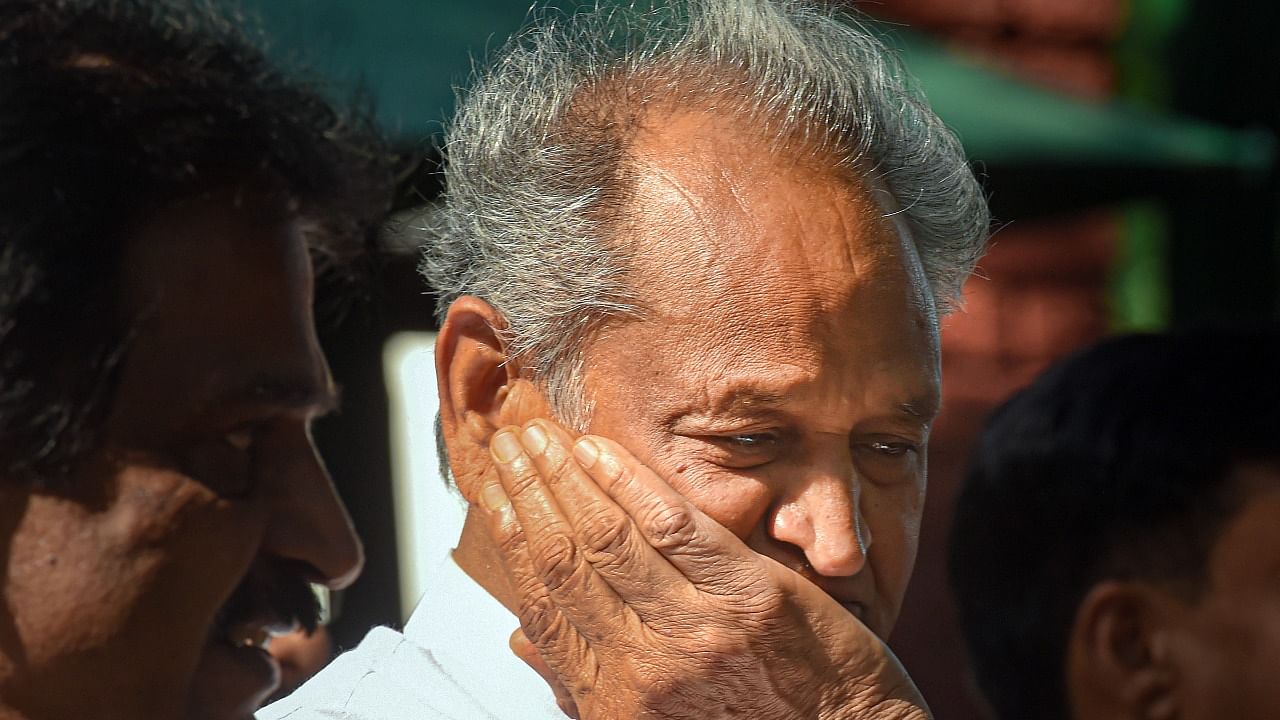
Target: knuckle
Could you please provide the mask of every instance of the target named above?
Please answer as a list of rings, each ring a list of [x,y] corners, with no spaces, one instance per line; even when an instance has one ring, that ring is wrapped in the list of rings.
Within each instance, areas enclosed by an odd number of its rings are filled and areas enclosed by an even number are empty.
[[[664,549],[688,545],[695,537],[695,521],[691,513],[686,508],[663,506],[648,515],[643,524],[643,528],[647,539],[655,548]]]
[[[787,596],[775,586],[762,580],[762,581],[754,583],[739,591],[744,598],[743,605],[755,611],[756,614],[764,618],[776,618],[790,615],[789,601]]]
[[[516,584],[519,593],[524,602],[531,602],[540,601],[551,602],[546,598],[547,592],[545,587],[538,578],[527,577],[519,580]]]
[[[644,706],[652,708],[661,708],[670,704],[672,699],[677,696],[674,680],[670,678],[649,673],[641,678],[636,689],[638,694],[642,699]]]
[[[630,543],[631,529],[630,522],[625,518],[612,512],[596,512],[585,518],[580,531],[581,539],[587,558],[593,565],[614,560],[624,555]]]
[[[526,543],[526,538],[523,529],[519,525],[514,525],[500,527],[498,532],[497,543],[500,551],[506,558],[512,558],[522,551]]]
[[[517,462],[513,468],[508,493],[514,497],[524,495],[540,483],[540,478],[536,469],[530,464]]]
[[[547,478],[550,483],[554,485],[559,483],[576,470],[576,465],[571,456],[561,453],[551,456],[551,463],[547,472]]]
[[[631,469],[622,463],[611,463],[603,468],[605,478],[615,485],[625,487],[633,487],[635,478]]]
[[[544,594],[528,598],[520,605],[519,616],[520,624],[527,638],[536,646],[542,645],[557,635],[561,624],[561,617],[551,599]]]
[[[564,587],[575,572],[579,563],[578,551],[573,541],[564,535],[556,534],[548,538],[538,549],[534,556],[535,570],[549,590],[554,591]]]

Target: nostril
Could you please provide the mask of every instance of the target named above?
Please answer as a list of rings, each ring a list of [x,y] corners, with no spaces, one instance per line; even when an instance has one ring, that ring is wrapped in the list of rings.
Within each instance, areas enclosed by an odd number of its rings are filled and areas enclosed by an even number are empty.
[[[816,572],[824,576],[833,577],[852,576],[861,571],[865,564],[866,558],[862,551],[854,544],[847,544],[842,547],[835,548],[815,546],[812,551],[806,553],[807,559]]]
[[[767,529],[768,535],[774,539],[797,547],[803,550],[814,543],[814,528],[804,508],[792,503],[786,503],[772,510],[768,518]]]
[[[854,575],[861,571],[866,564],[868,545],[866,540],[868,536],[864,530],[865,523],[861,523],[860,519],[845,517],[842,522],[834,521],[823,524],[816,528],[813,543],[804,551],[811,566],[821,575],[833,577]]]

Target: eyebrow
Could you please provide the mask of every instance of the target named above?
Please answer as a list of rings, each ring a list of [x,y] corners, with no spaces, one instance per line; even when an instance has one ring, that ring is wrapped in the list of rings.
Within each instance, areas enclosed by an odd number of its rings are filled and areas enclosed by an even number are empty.
[[[930,420],[936,417],[940,411],[939,403],[930,400],[905,402],[898,405],[898,409],[905,414],[917,419],[926,420]]]
[[[788,400],[787,394],[756,387],[747,386],[735,388],[713,399],[710,409],[714,414],[724,414],[754,410],[773,410],[781,408]]]
[[[728,414],[736,412],[757,411],[772,411],[782,409],[789,399],[787,393],[778,392],[756,387],[742,387],[733,389],[714,399],[710,411],[716,414]],[[916,420],[927,421],[934,420],[940,411],[939,403],[927,397],[922,397],[897,404],[896,408],[899,412]]]

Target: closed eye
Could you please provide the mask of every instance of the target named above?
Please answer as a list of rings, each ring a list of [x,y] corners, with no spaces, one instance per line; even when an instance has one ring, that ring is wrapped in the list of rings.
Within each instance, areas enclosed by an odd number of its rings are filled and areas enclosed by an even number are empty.
[[[866,479],[878,485],[896,485],[902,483],[914,483],[919,481],[923,470],[922,447],[919,443],[899,438],[879,437],[872,437],[853,443],[855,462]]]
[[[754,433],[750,434],[738,434],[720,438],[724,442],[746,450],[758,450],[766,448],[776,444],[777,440],[776,436],[769,433]]]
[[[866,444],[873,451],[889,457],[896,457],[905,455],[916,451],[914,444],[903,442],[872,441]]]
[[[761,432],[759,433],[737,433],[721,435],[703,435],[695,437],[708,445],[710,460],[716,464],[726,467],[739,469],[755,467],[768,463],[777,457],[781,449],[781,437],[775,432]]]

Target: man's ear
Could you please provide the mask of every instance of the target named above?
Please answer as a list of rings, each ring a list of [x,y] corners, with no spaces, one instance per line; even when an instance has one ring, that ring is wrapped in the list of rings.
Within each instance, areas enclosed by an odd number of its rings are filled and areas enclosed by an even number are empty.
[[[531,381],[521,376],[520,366],[511,360],[501,332],[508,325],[500,312],[483,300],[472,296],[462,296],[452,303],[437,337],[435,357],[440,409],[441,430],[449,455],[453,476],[464,496],[474,502],[479,477],[489,469],[488,441],[496,429],[505,425],[520,424],[529,419],[548,416],[547,404]]]
[[[1123,581],[1105,581],[1092,587],[1080,604],[1068,641],[1066,663],[1068,700],[1077,718],[1093,717],[1140,718],[1148,720],[1166,720],[1177,717],[1179,709],[1178,676],[1176,664],[1171,656],[1170,643],[1178,602],[1166,592],[1148,583]]]

